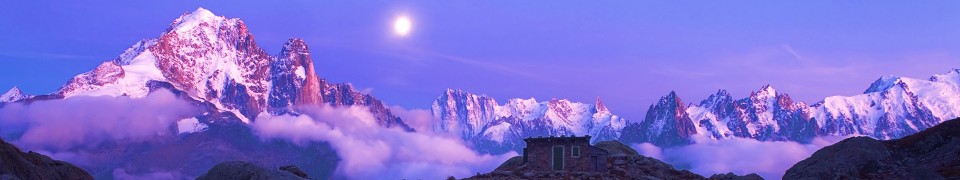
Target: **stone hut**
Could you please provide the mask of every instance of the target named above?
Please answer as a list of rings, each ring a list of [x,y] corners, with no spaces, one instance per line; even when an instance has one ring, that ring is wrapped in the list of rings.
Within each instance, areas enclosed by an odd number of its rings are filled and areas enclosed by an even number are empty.
[[[605,172],[607,169],[607,151],[590,145],[590,136],[576,137],[577,136],[563,137],[565,136],[555,137],[549,137],[525,138],[526,146],[523,150],[522,162],[526,169],[542,171],[569,171],[592,172]]]

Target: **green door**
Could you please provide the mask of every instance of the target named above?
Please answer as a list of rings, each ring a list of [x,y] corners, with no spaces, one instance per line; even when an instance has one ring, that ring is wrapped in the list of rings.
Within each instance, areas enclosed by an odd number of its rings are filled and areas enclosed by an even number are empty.
[[[553,169],[556,170],[563,170],[564,158],[564,148],[561,146],[556,146],[558,147],[553,147]]]

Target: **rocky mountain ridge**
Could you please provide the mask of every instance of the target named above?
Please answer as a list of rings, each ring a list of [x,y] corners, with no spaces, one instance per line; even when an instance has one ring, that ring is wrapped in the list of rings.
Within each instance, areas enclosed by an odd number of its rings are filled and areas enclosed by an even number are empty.
[[[674,92],[663,97],[660,102],[651,106],[646,118],[639,122],[627,125],[619,139],[628,143],[640,143],[649,142],[659,146],[676,146],[690,143],[689,136],[697,135],[714,139],[747,138],[768,141],[787,141],[808,142],[816,136],[834,136],[863,135],[881,139],[898,138],[915,133],[960,115],[960,69],[954,69],[945,74],[935,75],[926,80],[892,76],[884,76],[872,83],[863,94],[852,96],[832,96],[812,105],[792,100],[789,94],[778,92],[771,86],[765,86],[742,99],[734,99],[726,90],[721,90],[697,104],[691,104],[685,107]]]
[[[178,17],[159,38],[140,40],[113,60],[103,62],[93,70],[75,76],[56,92],[44,97],[67,98],[78,96],[128,96],[136,98],[146,96],[150,91],[148,84],[152,82],[169,82],[175,89],[183,91],[196,100],[210,102],[219,110],[233,113],[241,120],[248,123],[260,113],[280,114],[287,113],[296,113],[295,107],[302,105],[329,103],[336,106],[346,106],[359,105],[369,107],[381,126],[401,128],[410,131],[414,130],[392,113],[380,100],[356,90],[348,83],[335,84],[317,76],[307,45],[302,39],[289,39],[277,55],[270,55],[260,48],[242,20],[218,16],[203,7]],[[12,94],[5,101],[26,98]]]
[[[605,106],[600,98],[593,104],[574,102],[564,99],[555,99],[539,102],[533,98],[527,99],[513,98],[501,105],[493,98],[460,90],[447,89],[432,105],[432,114],[440,120],[434,124],[434,132],[456,135],[460,136],[463,140],[472,144],[478,151],[490,153],[504,153],[510,151],[520,152],[524,144],[523,138],[539,136],[586,135],[593,136],[592,141],[596,142],[615,139],[620,136],[621,132],[626,123],[625,119],[611,113]]]

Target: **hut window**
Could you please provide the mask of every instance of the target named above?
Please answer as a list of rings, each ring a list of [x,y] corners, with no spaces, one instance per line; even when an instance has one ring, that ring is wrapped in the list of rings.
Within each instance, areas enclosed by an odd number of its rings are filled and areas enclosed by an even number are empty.
[[[579,157],[580,155],[580,147],[578,146],[573,146],[571,149],[571,153],[572,157]]]

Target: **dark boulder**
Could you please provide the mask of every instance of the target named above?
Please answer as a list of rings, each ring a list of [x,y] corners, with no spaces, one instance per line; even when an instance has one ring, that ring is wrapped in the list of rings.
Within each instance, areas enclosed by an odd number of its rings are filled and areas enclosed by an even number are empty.
[[[63,161],[55,160],[47,156],[33,152],[24,153],[19,148],[0,139],[0,179],[53,179],[92,180],[93,178],[89,173],[82,169],[69,163]]]

